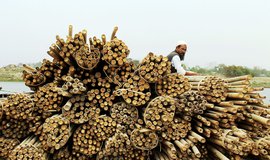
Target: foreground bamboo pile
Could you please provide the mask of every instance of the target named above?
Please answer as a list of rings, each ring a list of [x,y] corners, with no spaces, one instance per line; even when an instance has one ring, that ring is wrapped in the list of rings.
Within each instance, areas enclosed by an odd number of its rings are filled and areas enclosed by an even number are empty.
[[[245,158],[256,159],[270,159],[270,106],[263,102],[264,96],[258,93],[264,88],[251,88],[250,83],[251,76],[245,76],[223,79],[216,77],[187,77],[174,73],[170,73],[171,64],[166,57],[149,53],[138,66],[127,59],[130,51],[127,45],[115,35],[119,28],[115,27],[110,38],[102,34],[101,39],[94,36],[88,39],[86,30],[73,35],[73,27],[71,26],[66,40],[56,36],[56,42],[49,47],[48,53],[54,60],[44,60],[41,67],[33,68],[24,64],[23,77],[26,85],[33,90],[33,94],[13,94],[0,104],[0,158],[12,160],[22,159],[91,160],[95,159],[156,160],[185,160],[204,159],[237,160]]]

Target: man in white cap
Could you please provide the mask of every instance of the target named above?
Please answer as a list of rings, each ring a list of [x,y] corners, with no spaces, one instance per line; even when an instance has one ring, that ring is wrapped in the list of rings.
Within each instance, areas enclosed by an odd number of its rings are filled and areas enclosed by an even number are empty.
[[[182,66],[182,65],[185,55],[187,48],[187,43],[183,41],[178,41],[176,45],[176,47],[174,51],[172,52],[167,56],[168,58],[171,62],[172,64],[172,68],[171,66],[172,73],[177,73],[188,76],[194,75],[198,75],[196,74],[198,73],[190,71],[186,71]]]

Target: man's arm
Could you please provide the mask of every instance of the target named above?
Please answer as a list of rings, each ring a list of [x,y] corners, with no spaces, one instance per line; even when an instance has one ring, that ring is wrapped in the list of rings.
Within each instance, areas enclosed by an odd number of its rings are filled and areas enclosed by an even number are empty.
[[[177,55],[173,57],[172,60],[172,62],[173,68],[174,66],[177,71],[177,73],[182,74],[180,75],[193,76],[198,75],[198,73],[190,71],[186,71],[182,66],[182,61],[181,61],[179,56]]]
[[[172,59],[172,66],[176,68],[175,69],[178,71],[176,72],[182,75],[185,75],[186,73],[185,69],[182,67],[182,63],[179,56],[177,55],[175,55]]]
[[[186,74],[184,75],[189,76],[193,76],[198,75],[198,73],[190,71],[186,71]]]

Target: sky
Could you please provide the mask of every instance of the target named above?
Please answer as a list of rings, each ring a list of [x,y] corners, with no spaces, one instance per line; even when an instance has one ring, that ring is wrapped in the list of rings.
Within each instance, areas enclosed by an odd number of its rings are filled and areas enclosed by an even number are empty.
[[[109,38],[114,27],[118,25],[117,37],[125,42],[131,51],[129,57],[133,59],[141,60],[150,52],[165,56],[175,49],[175,44],[180,40],[185,40],[188,44],[188,50],[186,54],[185,61],[186,65],[191,67],[193,66],[210,67],[220,64],[245,66],[250,68],[254,66],[270,70],[270,0],[190,0],[186,1],[178,0],[138,0],[134,1],[122,0],[94,0],[78,0],[74,1],[68,0],[1,0],[0,11],[0,67],[11,64],[40,62],[43,58],[51,59],[47,54],[48,49],[55,41],[55,36],[59,35],[65,39],[68,32],[68,25],[72,24],[75,32],[86,29],[90,37],[96,36],[101,37],[101,34],[105,34]]]

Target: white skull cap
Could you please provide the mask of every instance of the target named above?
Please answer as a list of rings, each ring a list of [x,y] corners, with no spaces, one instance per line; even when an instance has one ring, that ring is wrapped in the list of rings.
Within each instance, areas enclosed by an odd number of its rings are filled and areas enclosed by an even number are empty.
[[[178,41],[176,45],[176,47],[180,45],[186,45],[188,44],[184,41]]]

